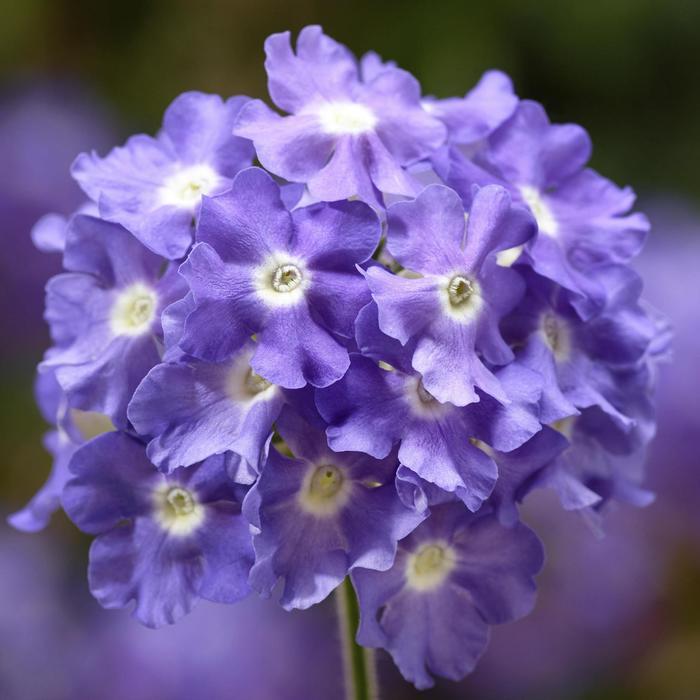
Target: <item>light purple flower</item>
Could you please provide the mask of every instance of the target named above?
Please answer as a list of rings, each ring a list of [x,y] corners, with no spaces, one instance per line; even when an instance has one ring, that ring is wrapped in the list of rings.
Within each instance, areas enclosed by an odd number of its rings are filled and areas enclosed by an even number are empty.
[[[514,93],[511,79],[501,71],[491,70],[484,73],[479,81],[463,98],[453,97],[444,99],[428,98],[423,100],[423,108],[444,123],[448,130],[448,142],[454,145],[473,146],[487,137],[513,114],[518,104],[518,98]]]
[[[70,218],[56,213],[48,213],[37,220],[31,230],[31,239],[37,249],[44,253],[64,253],[69,226]],[[97,205],[89,201],[82,204],[72,215],[83,214],[95,217],[100,217]]]
[[[356,196],[371,204],[381,203],[381,193],[413,195],[417,189],[403,167],[430,156],[445,141],[446,130],[442,123],[422,108],[420,85],[409,73],[387,64],[378,70],[365,69],[362,76],[357,61],[348,49],[324,34],[319,26],[307,26],[299,34],[296,53],[292,50],[289,32],[274,34],[267,39],[265,45],[269,92],[275,105],[289,114],[280,117],[259,100],[252,101],[241,113],[233,133],[253,140],[259,160],[265,168],[287,180],[306,183],[311,195],[319,200],[334,201]]]
[[[494,449],[482,440],[470,438],[470,444],[482,450],[498,469],[498,478],[486,502],[481,506],[481,510],[493,510],[502,525],[509,527],[517,523],[519,518],[518,506],[533,489],[545,485],[543,474],[549,474],[556,460],[569,446],[568,440],[557,430],[544,425],[539,432],[518,448],[506,452]],[[456,500],[455,494],[445,491],[407,467],[401,465],[397,472],[396,486],[402,501],[420,512],[425,512],[436,506]],[[558,488],[558,484],[551,483],[552,488]]]
[[[51,425],[52,429],[44,435],[43,445],[52,458],[52,465],[48,478],[24,508],[8,517],[8,523],[18,530],[29,532],[36,532],[46,528],[54,512],[60,508],[61,495],[64,487],[70,477],[68,466],[71,458],[76,449],[87,440],[101,433],[115,429],[110,420],[101,414],[86,412],[69,406],[67,398],[58,383],[52,371],[37,374],[35,385],[35,398],[45,421]]]
[[[386,648],[405,677],[421,689],[433,686],[432,673],[458,681],[472,670],[487,645],[489,626],[512,621],[529,613],[534,605],[535,593],[534,577],[543,565],[543,548],[534,533],[521,523],[509,528],[502,526],[494,515],[487,513],[471,514],[459,504],[447,504],[435,509],[431,515],[416,531],[400,542],[395,562],[390,570],[381,572],[356,569],[352,576],[361,606],[361,620],[357,638],[359,643],[365,646]]]
[[[552,425],[568,439],[570,445],[555,460],[533,479],[531,487],[552,487],[558,494],[563,507],[568,510],[581,510],[593,529],[600,532],[604,513],[611,500],[643,507],[654,501],[654,495],[642,486],[645,475],[645,452],[656,431],[654,400],[658,358],[649,352],[638,366],[616,370],[609,395],[610,410],[597,405],[583,409],[580,414],[556,422]]]
[[[566,438],[558,431],[544,425],[541,430],[525,443],[512,451],[499,451],[481,441],[475,443],[494,460],[498,468],[498,479],[488,502],[493,509],[501,524],[508,527],[512,526],[519,521],[518,506],[532,488],[532,483],[544,469],[554,461],[568,446]]]
[[[612,499],[643,507],[653,501],[653,495],[643,487],[645,450],[655,431],[653,397],[656,380],[656,366],[668,340],[664,323],[648,315],[639,304],[641,281],[631,269],[617,265],[597,267],[596,276],[600,288],[605,290],[606,304],[589,320],[583,322],[571,306],[569,293],[546,280],[527,274],[529,294],[506,324],[508,338],[520,347],[517,360],[541,375],[543,389],[540,404],[540,421],[553,424],[571,443],[555,460],[532,479],[530,487],[546,486],[556,490],[566,510],[583,510],[594,529],[600,529],[600,514]]]
[[[575,304],[581,314],[589,315],[604,302],[603,290],[588,275],[590,268],[602,263],[627,262],[640,251],[649,227],[646,217],[638,213],[628,214],[636,198],[630,188],[621,189],[586,166],[591,150],[590,140],[585,130],[575,124],[551,125],[543,108],[535,102],[522,101],[513,116],[489,138],[488,144],[469,159],[453,149],[448,169],[441,172],[448,184],[460,192],[467,202],[471,201],[473,184],[495,183],[509,188],[515,199],[524,202],[538,221],[538,235],[527,245],[523,258],[540,274],[556,282],[576,294]]]
[[[378,458],[385,458],[397,443],[399,462],[422,479],[461,499],[472,511],[476,511],[492,492],[497,478],[497,469],[491,455],[473,444],[474,439],[484,441],[504,450],[512,450],[523,444],[542,427],[536,417],[539,391],[530,371],[512,364],[497,374],[510,403],[506,407],[484,394],[479,402],[465,407],[439,402],[425,389],[421,376],[410,367],[410,353],[391,345],[397,341],[384,337],[377,327],[377,308],[372,304],[365,308],[358,317],[357,328],[358,345],[368,356],[353,354],[350,368],[343,378],[328,388],[316,391],[316,403],[327,424],[328,446],[337,451],[351,450],[364,452]],[[407,502],[416,507],[418,502],[410,497]],[[382,350],[382,337],[387,340]]]
[[[231,360],[220,363],[210,363],[194,359],[156,365],[138,387],[128,407],[128,418],[138,433],[151,438],[147,450],[149,458],[160,468],[169,472],[178,467],[189,466],[210,456],[232,450],[240,458],[236,467],[236,479],[245,483],[252,483],[257,475],[274,422],[280,411],[284,400],[281,390],[255,373],[250,366],[250,359],[254,351],[254,344],[250,341]]]
[[[399,499],[394,484],[397,460],[395,451],[380,461],[361,453],[334,452],[328,448],[324,433],[306,422],[296,412],[286,408],[278,421],[278,430],[295,457],[289,458],[272,449],[260,477],[246,499],[245,512],[258,531],[254,538],[256,561],[251,573],[251,586],[264,595],[269,595],[280,578],[284,580],[280,602],[286,608],[306,608],[322,600],[356,567],[384,570],[392,566],[396,550],[396,543],[414,529],[424,516],[404,506]]]
[[[226,191],[237,172],[252,163],[253,151],[248,141],[232,136],[231,131],[236,117],[248,98],[239,96],[223,101],[219,96],[187,91],[175,99],[165,112],[162,132],[155,138],[145,135],[132,136],[124,146],[113,149],[106,157],[100,158],[95,152],[81,154],[73,165],[72,174],[89,197],[98,204],[101,216],[124,226],[153,251],[170,259],[181,259],[192,244],[194,225],[202,196]]]
[[[598,267],[590,276],[604,292],[605,303],[593,317],[582,321],[572,304],[572,295],[546,279],[532,273],[526,274],[528,292],[522,302],[503,324],[504,332],[510,343],[520,348],[517,353],[518,361],[541,375],[543,389],[540,404],[540,421],[550,423],[578,414],[579,410],[598,405],[624,428],[631,422],[610,402],[617,393],[616,381],[617,371],[636,367],[643,362],[657,334],[655,322],[640,305],[641,279],[629,268],[618,264]]]
[[[565,510],[584,510],[590,525],[596,530],[600,530],[603,509],[613,500],[641,507],[649,505],[654,499],[654,494],[642,486],[645,475],[645,451],[655,431],[655,427],[647,367],[635,372],[629,372],[619,379],[619,411],[628,417],[628,423],[625,427],[597,406],[585,409],[579,415],[559,421],[555,426],[569,441],[569,446],[533,480],[532,487],[545,487],[555,489]]]
[[[379,326],[383,332],[404,344],[415,343],[412,359],[412,367],[421,374],[425,389],[439,401],[464,406],[478,400],[477,388],[500,401],[507,401],[505,393],[487,364],[504,365],[513,360],[513,353],[501,336],[498,323],[519,301],[524,291],[524,285],[519,273],[496,264],[496,252],[525,243],[535,232],[535,222],[525,209],[511,206],[510,194],[504,189],[493,185],[477,191],[467,218],[459,197],[453,190],[441,185],[430,185],[414,201],[394,203],[388,211],[388,247],[391,254],[411,275],[399,276],[379,267],[368,268],[366,277],[379,311]]]
[[[190,286],[196,309],[187,316],[180,348],[192,356],[218,362],[231,358],[255,333],[258,342],[250,363],[253,370],[270,382],[286,388],[301,388],[308,382],[315,386],[326,386],[343,376],[350,362],[345,344],[352,335],[356,314],[369,300],[369,289],[355,266],[369,259],[378,244],[380,232],[378,218],[368,206],[358,201],[312,205],[289,212],[280,199],[279,187],[266,172],[252,167],[237,176],[229,193],[204,200],[198,232],[199,242],[180,269]]]
[[[70,222],[64,259],[65,272],[51,279],[47,286],[46,318],[50,325],[55,346],[46,356],[40,370],[51,369],[74,408],[106,414],[118,425],[125,425],[127,404],[136,387],[151,367],[159,361],[158,338],[160,333],[160,310],[185,292],[185,285],[173,269],[160,278],[163,260],[148,250],[123,228],[90,216],[76,215]]]
[[[89,581],[92,594],[105,608],[122,608],[135,600],[134,616],[145,625],[153,627],[171,624],[191,610],[198,598],[231,604],[248,594],[247,576],[253,559],[248,526],[240,513],[241,488],[229,481],[222,457],[213,457],[198,466],[179,470],[165,476],[147,459],[143,443],[124,433],[114,432],[96,438],[79,449],[72,458],[70,468],[74,475],[63,492],[63,506],[70,518],[85,532],[98,535],[90,549]]]

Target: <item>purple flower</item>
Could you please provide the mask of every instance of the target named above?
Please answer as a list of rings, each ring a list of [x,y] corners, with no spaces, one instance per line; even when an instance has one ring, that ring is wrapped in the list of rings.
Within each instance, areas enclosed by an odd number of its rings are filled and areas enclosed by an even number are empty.
[[[641,279],[629,268],[618,265],[598,267],[592,277],[605,293],[605,305],[592,317],[583,322],[571,304],[571,295],[553,283],[532,273],[527,275],[528,294],[504,324],[506,336],[511,343],[521,348],[517,353],[518,361],[541,375],[543,389],[540,404],[540,421],[550,423],[578,414],[579,410],[596,405],[610,414],[624,428],[630,422],[610,401],[618,391],[615,385],[618,370],[635,367],[642,363],[657,334],[655,323],[640,305]]]
[[[396,550],[396,543],[414,529],[424,516],[402,505],[394,485],[397,462],[395,451],[381,461],[361,453],[334,452],[328,448],[324,433],[306,422],[294,411],[285,408],[278,422],[278,430],[295,457],[289,458],[272,449],[258,481],[246,499],[245,510],[258,531],[254,538],[256,561],[251,573],[251,585],[264,595],[269,595],[281,577],[284,581],[280,602],[287,609],[308,607],[322,600],[356,567],[381,570],[391,568]]]
[[[78,445],[74,444],[65,434],[57,430],[52,430],[44,435],[43,440],[44,449],[51,454],[52,463],[49,475],[44,483],[31,498],[23,508],[9,516],[7,520],[10,525],[16,529],[25,532],[37,532],[43,530],[49,523],[52,516],[60,507],[60,499],[62,491],[70,476],[68,466],[71,457]]]
[[[373,266],[365,274],[379,311],[379,326],[383,332],[404,344],[415,343],[412,359],[412,367],[421,374],[424,388],[439,401],[464,406],[478,400],[476,387],[500,401],[508,400],[500,384],[485,362],[501,366],[513,360],[513,353],[501,336],[498,323],[518,302],[524,291],[523,281],[517,272],[497,265],[495,253],[526,242],[535,232],[535,223],[525,209],[511,206],[510,195],[503,188],[491,186],[478,190],[467,218],[460,199],[455,192],[441,185],[430,185],[413,201],[393,204],[388,211],[388,247],[391,254],[411,275],[401,276]]]
[[[468,146],[472,146],[487,137],[513,114],[518,104],[518,98],[514,93],[511,79],[501,71],[491,70],[484,73],[480,80],[463,98],[453,97],[445,99],[425,98],[422,103],[425,110],[442,121],[448,129],[448,139],[450,144]]]
[[[115,148],[103,159],[94,152],[81,154],[73,165],[72,174],[89,197],[99,204],[101,217],[127,227],[143,243],[155,252],[169,259],[183,258],[192,243],[194,224],[202,197],[227,190],[235,174],[252,163],[253,150],[246,140],[232,136],[231,131],[235,118],[249,98],[238,96],[224,101],[218,96],[188,91],[179,96],[165,111],[162,132],[155,138],[140,134],[129,139],[123,147]]]
[[[599,531],[601,522],[600,514],[611,501],[617,501],[641,507],[649,505],[654,499],[653,493],[643,488],[645,450],[655,431],[649,369],[645,367],[638,370],[623,373],[618,379],[619,394],[614,405],[627,419],[626,425],[597,406],[585,409],[579,414],[558,422],[554,425],[569,441],[569,446],[533,480],[532,487],[547,487],[556,490],[565,510],[584,510],[592,527]]]
[[[424,389],[418,375],[380,369],[372,360],[355,355],[344,379],[317,394],[317,404],[322,414],[329,422],[328,443],[335,451],[358,450],[384,459],[399,442],[398,458],[401,463],[441,489],[457,496],[475,512],[492,491],[497,477],[496,466],[491,459],[467,440],[474,430],[464,410],[448,404],[441,404]]]
[[[280,389],[258,375],[250,368],[250,359],[254,351],[254,344],[250,341],[231,360],[220,363],[210,363],[197,360],[183,360],[176,364],[160,364],[153,368],[140,384],[128,408],[128,416],[136,431],[151,438],[147,451],[150,460],[160,468],[170,472],[177,467],[189,466],[210,456],[228,451],[234,451],[241,459],[237,467],[237,480],[252,484],[265,457],[265,447],[284,400]]]
[[[258,342],[250,364],[254,371],[269,381],[287,388],[300,388],[308,382],[315,386],[326,386],[343,376],[350,362],[345,344],[352,335],[356,314],[369,300],[369,291],[356,266],[370,258],[378,244],[380,232],[378,219],[368,206],[358,201],[315,205],[288,212],[280,198],[279,188],[266,172],[252,167],[237,176],[229,193],[204,200],[197,236],[200,241],[180,269],[190,285],[196,309],[186,318],[180,348],[192,356],[219,362],[232,357],[255,333]]]
[[[305,182],[312,196],[324,201],[334,201],[356,196],[369,203],[381,203],[380,192],[413,196],[416,187],[403,167],[429,156],[445,142],[446,130],[442,123],[422,108],[420,85],[410,74],[389,64],[375,70],[365,69],[362,76],[357,61],[348,49],[324,34],[319,26],[307,26],[299,34],[296,54],[292,50],[289,32],[274,34],[267,39],[265,45],[269,92],[276,106],[287,112],[288,116],[279,116],[260,101],[252,101],[241,113],[233,133],[253,140],[259,160],[266,169],[290,181]]]
[[[571,443],[555,461],[534,478],[531,485],[552,487],[557,491],[566,509],[587,509],[592,524],[597,528],[600,520],[596,514],[612,499],[643,506],[652,500],[651,494],[641,487],[645,449],[654,433],[654,413],[652,399],[658,352],[664,349],[658,335],[666,335],[665,328],[643,310],[638,302],[642,283],[633,271],[623,266],[611,265],[596,270],[597,282],[605,292],[606,304],[590,320],[582,321],[571,305],[569,295],[558,287],[534,275],[528,275],[528,296],[506,324],[511,341],[523,347],[518,353],[518,360],[541,376],[543,389],[540,404],[540,421],[553,424]]]
[[[197,466],[164,475],[148,461],[143,443],[124,433],[113,432],[96,438],[79,449],[71,461],[70,468],[74,475],[63,492],[63,506],[70,518],[85,532],[98,535],[90,548],[89,580],[91,593],[105,608],[120,608],[135,600],[134,616],[146,626],[156,627],[172,623],[190,611],[198,598],[231,604],[248,594],[247,576],[253,559],[248,526],[240,513],[240,489],[228,479],[222,457],[213,457]]]
[[[486,502],[480,509],[493,510],[502,525],[509,527],[518,522],[518,506],[535,487],[549,485],[558,488],[556,483],[546,484],[543,474],[549,475],[554,469],[555,460],[569,445],[568,440],[558,431],[544,425],[541,430],[520,447],[507,452],[494,449],[482,440],[470,438],[470,445],[480,449],[497,467],[498,477]],[[420,512],[425,512],[436,506],[456,500],[455,494],[445,491],[407,467],[401,465],[397,472],[396,486],[402,502]]]
[[[494,460],[498,468],[498,479],[488,502],[493,509],[501,524],[508,527],[515,525],[519,518],[517,506],[532,488],[532,484],[543,470],[555,460],[568,446],[566,438],[558,431],[544,425],[541,430],[520,447],[510,451],[495,450],[486,443],[477,440],[475,444]]]
[[[46,481],[23,509],[9,516],[8,521],[14,528],[27,532],[36,532],[45,528],[54,512],[60,508],[61,495],[64,487],[70,477],[68,466],[71,458],[76,449],[87,440],[104,432],[115,429],[110,420],[101,414],[86,412],[70,407],[52,371],[37,374],[35,385],[35,397],[44,419],[54,428],[44,435],[44,446],[52,458],[51,470]]]
[[[410,367],[410,354],[392,344],[397,342],[382,335],[377,326],[377,310],[373,303],[362,309],[357,322],[358,346],[370,357],[354,354],[347,374],[334,385],[316,392],[316,403],[321,414],[328,423],[327,434],[329,446],[336,451],[362,451],[376,458],[385,458],[398,442],[398,461],[423,480],[460,499],[475,512],[492,492],[497,478],[497,469],[492,457],[469,441],[479,439],[504,450],[511,450],[520,446],[542,427],[536,417],[539,392],[530,371],[512,364],[497,374],[510,401],[506,407],[484,394],[478,403],[463,407],[438,402],[426,389],[420,375]],[[424,511],[413,498],[406,498],[409,504]],[[445,495],[435,494],[440,501]]]
[[[370,82],[380,74],[388,70],[396,69],[398,67],[395,61],[384,61],[380,55],[373,51],[368,51],[360,58],[359,65],[360,74],[362,82],[366,83]]]
[[[586,166],[591,150],[590,140],[585,130],[575,124],[551,125],[544,110],[536,102],[522,101],[513,116],[491,136],[485,148],[478,150],[471,161],[453,149],[448,170],[442,172],[448,184],[460,192],[467,202],[471,201],[473,184],[495,183],[509,188],[515,199],[526,203],[537,220],[539,233],[526,247],[525,259],[540,274],[556,282],[577,295],[576,306],[581,313],[588,315],[603,302],[603,291],[588,275],[589,269],[601,263],[626,262],[639,252],[649,227],[647,219],[641,214],[628,214],[635,198],[630,188],[621,189]]]
[[[33,226],[31,232],[32,241],[38,250],[44,253],[64,253],[71,217],[66,217],[56,213],[50,213],[41,217]],[[72,215],[81,214],[99,218],[99,211],[97,205],[92,202],[85,202]]]
[[[173,270],[159,278],[162,259],[149,251],[122,227],[86,215],[76,215],[70,222],[63,264],[68,271],[53,278],[48,282],[46,316],[56,346],[47,354],[41,368],[53,370],[72,407],[105,414],[118,425],[125,425],[127,403],[136,387],[151,367],[160,360],[156,340],[160,332],[160,310],[184,293],[184,285]]]
[[[557,459],[533,479],[532,487],[551,487],[557,492],[564,508],[568,510],[582,510],[594,530],[601,530],[601,516],[609,502],[618,501],[644,507],[653,501],[654,495],[642,487],[646,449],[656,431],[654,400],[659,358],[654,351],[666,345],[653,340],[647,353],[635,366],[622,367],[610,373],[611,381],[606,397],[608,403],[585,408],[579,413],[552,424],[569,440],[569,447],[560,454]],[[667,333],[663,325],[656,330],[663,335]]]
[[[535,593],[534,577],[543,565],[543,548],[533,532],[521,524],[505,529],[491,513],[470,514],[459,504],[448,504],[435,509],[431,515],[416,531],[400,542],[395,562],[391,569],[382,572],[357,569],[352,575],[361,608],[361,621],[357,639],[364,646],[385,648],[392,656],[403,675],[420,689],[433,686],[431,673],[458,681],[474,668],[488,641],[489,626],[511,621],[528,614],[534,605]]]

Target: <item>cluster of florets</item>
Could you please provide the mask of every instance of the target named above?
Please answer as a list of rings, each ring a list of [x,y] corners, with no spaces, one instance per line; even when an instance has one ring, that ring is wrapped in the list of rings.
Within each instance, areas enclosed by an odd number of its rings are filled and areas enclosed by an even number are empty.
[[[371,53],[359,60],[316,27],[306,27],[293,50],[288,32],[271,36],[265,44],[270,96],[282,115],[257,100],[185,92],[171,104],[156,138],[139,134],[105,156],[82,154],[71,171],[90,201],[68,221],[52,216],[39,221],[33,237],[41,249],[62,252],[65,271],[47,283],[47,316],[54,344],[39,367],[38,398],[47,419],[57,427],[46,440],[56,459],[49,482],[13,521],[20,529],[40,529],[60,504],[79,528],[96,536],[90,552],[89,584],[99,602],[110,609],[135,602],[135,616],[148,626],[172,623],[200,598],[232,604],[253,590],[266,597],[277,587],[284,608],[305,608],[321,601],[350,574],[361,605],[360,644],[388,649],[406,678],[429,687],[432,673],[456,679],[470,671],[485,648],[490,626],[518,618],[531,610],[543,553],[538,537],[519,521],[518,504],[533,488],[556,488],[566,509],[582,511],[594,525],[613,500],[645,504],[640,456],[653,431],[651,394],[655,362],[666,337],[639,304],[641,281],[626,264],[640,249],[649,225],[642,214],[628,213],[635,197],[586,167],[591,147],[586,131],[575,125],[552,125],[539,104],[517,98],[505,74],[489,71],[464,98],[426,98],[412,75]]]

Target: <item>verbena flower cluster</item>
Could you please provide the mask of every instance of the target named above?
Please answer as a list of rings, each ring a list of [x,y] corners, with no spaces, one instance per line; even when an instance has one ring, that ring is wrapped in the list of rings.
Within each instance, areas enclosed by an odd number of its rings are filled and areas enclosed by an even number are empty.
[[[588,168],[591,140],[580,126],[551,124],[541,105],[517,97],[507,76],[490,70],[465,97],[427,98],[412,75],[370,53],[360,60],[312,25],[301,31],[294,49],[288,32],[270,36],[265,45],[269,92],[277,111],[258,100],[185,92],[168,107],[158,136],[137,135],[106,155],[81,154],[71,171],[90,201],[67,221],[51,215],[37,223],[33,238],[43,250],[62,252],[65,272],[48,281],[46,316],[54,340],[38,370],[37,401],[54,429],[45,439],[55,461],[49,481],[12,521],[19,529],[40,530],[60,504],[79,528],[96,536],[90,550],[89,583],[93,595],[108,609],[134,604],[134,615],[149,627],[175,622],[201,598],[232,604],[253,591],[268,597],[276,588],[284,608],[306,608],[321,601],[350,574],[361,605],[360,644],[387,649],[407,680],[427,688],[435,674],[457,680],[473,669],[486,646],[490,626],[517,619],[532,610],[543,551],[537,536],[519,520],[518,504],[532,489],[554,488],[565,509],[582,512],[595,528],[610,502],[648,503],[652,495],[642,487],[644,448],[653,434],[654,364],[667,345],[667,331],[640,303],[641,279],[626,265],[640,250],[649,226],[644,215],[629,212],[635,197]]]

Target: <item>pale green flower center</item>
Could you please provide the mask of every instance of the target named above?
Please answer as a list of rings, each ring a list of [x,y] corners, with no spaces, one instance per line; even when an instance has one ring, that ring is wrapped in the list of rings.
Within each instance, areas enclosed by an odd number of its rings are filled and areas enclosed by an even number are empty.
[[[458,307],[465,303],[470,299],[474,292],[474,287],[471,280],[461,275],[455,275],[450,281],[447,288],[447,291],[450,303],[453,306]]]
[[[295,264],[284,264],[274,270],[271,282],[272,288],[279,293],[287,293],[296,289],[301,283],[303,279],[300,269]]]
[[[204,520],[205,511],[194,492],[182,486],[163,483],[154,490],[153,497],[155,518],[162,528],[172,535],[181,537],[189,535],[196,531]]]
[[[111,327],[115,335],[124,335],[137,336],[149,331],[156,315],[158,298],[155,290],[141,282],[136,282],[119,293],[112,307],[111,318]]]
[[[406,576],[409,587],[421,592],[432,591],[444,583],[456,564],[456,557],[453,549],[445,543],[439,542],[431,542],[423,545],[409,556],[406,565]]]
[[[299,502],[304,511],[318,517],[327,517],[335,515],[343,508],[349,498],[351,483],[347,479],[342,469],[332,464],[322,464],[317,466],[311,465],[304,479],[299,495]]]

